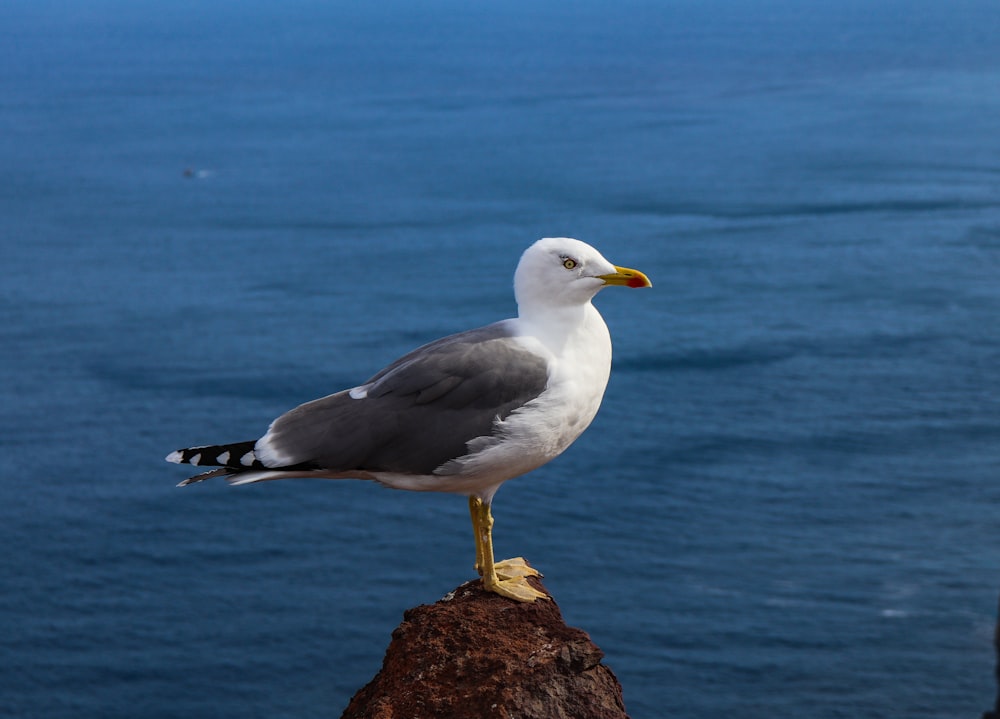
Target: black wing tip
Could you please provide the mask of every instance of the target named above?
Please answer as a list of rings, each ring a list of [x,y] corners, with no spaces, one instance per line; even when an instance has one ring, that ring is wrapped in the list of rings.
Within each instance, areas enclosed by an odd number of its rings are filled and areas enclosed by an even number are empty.
[[[179,488],[219,476],[228,477],[248,470],[265,468],[253,453],[255,441],[248,441],[232,444],[198,446],[175,450],[165,457],[166,461],[177,464],[186,464],[194,466],[208,466],[216,468],[188,478],[178,484]]]
[[[233,474],[235,470],[223,467],[198,474],[188,478],[178,483],[177,487],[183,487],[215,477]]]
[[[236,470],[243,470],[251,468],[263,468],[264,465],[257,460],[254,450],[256,440],[228,444],[196,446],[175,450],[166,456],[165,460],[172,463],[199,466],[227,467]]]

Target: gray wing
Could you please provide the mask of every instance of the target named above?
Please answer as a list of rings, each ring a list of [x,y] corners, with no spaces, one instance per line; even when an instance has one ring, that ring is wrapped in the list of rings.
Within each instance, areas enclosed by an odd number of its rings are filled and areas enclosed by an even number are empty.
[[[548,371],[546,360],[512,340],[508,323],[502,322],[443,338],[411,352],[385,368],[358,389],[367,391],[367,396],[356,400],[346,391],[304,404],[277,418],[260,442],[266,442],[283,466],[340,471],[362,470],[428,475],[444,463],[467,453],[466,443],[474,438],[491,435],[495,422],[540,395],[547,383]]]

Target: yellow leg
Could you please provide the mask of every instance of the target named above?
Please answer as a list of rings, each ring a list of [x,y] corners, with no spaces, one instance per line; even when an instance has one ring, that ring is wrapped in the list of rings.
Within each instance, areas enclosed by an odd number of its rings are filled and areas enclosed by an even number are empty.
[[[476,570],[482,576],[485,589],[509,598],[524,602],[531,602],[548,596],[532,587],[525,579],[529,576],[539,576],[538,572],[529,566],[522,557],[494,562],[492,542],[492,529],[494,521],[489,506],[476,497],[470,497],[469,504],[476,544]]]
[[[480,510],[482,503],[480,499],[471,495],[469,498],[469,508],[473,526],[476,551],[476,556],[475,569],[481,577],[483,572],[484,561],[482,543],[482,535],[480,529]]]

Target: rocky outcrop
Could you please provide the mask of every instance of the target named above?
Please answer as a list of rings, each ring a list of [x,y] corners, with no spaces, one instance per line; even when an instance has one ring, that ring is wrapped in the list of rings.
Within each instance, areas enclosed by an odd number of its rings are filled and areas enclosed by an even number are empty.
[[[998,620],[994,632],[994,648],[996,653],[997,659],[995,667],[995,674],[998,686],[1000,686],[1000,608],[998,608]],[[1000,719],[1000,694],[999,692],[993,710],[984,712],[981,719]]]
[[[601,663],[604,654],[583,631],[566,625],[554,600],[519,603],[482,590],[480,581],[465,583],[433,605],[423,605],[405,612],[402,624],[394,631],[380,673],[352,699],[341,719],[626,719],[621,686],[609,668]],[[537,588],[543,588],[536,578],[531,579]]]

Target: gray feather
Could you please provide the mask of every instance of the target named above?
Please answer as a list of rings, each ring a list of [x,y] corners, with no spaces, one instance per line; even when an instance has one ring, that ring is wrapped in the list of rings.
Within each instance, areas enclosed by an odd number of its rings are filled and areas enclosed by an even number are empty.
[[[505,419],[510,413],[540,395],[549,379],[546,360],[512,340],[506,321],[500,323],[443,338],[411,352],[379,372],[363,385],[367,390],[366,399],[354,399],[345,391],[299,406],[276,420],[269,431],[271,446],[295,466],[340,471],[353,470],[429,474],[443,464],[467,453],[467,443],[478,437],[491,436],[496,419]]]

